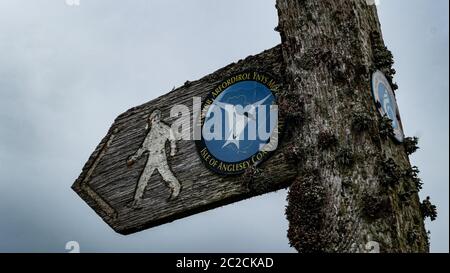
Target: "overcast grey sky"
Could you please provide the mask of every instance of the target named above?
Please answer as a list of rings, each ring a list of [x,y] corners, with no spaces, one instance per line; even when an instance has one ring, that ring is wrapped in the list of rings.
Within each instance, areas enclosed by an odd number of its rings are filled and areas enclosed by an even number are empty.
[[[0,252],[64,252],[65,242],[72,240],[79,241],[82,251],[121,252],[125,251],[166,252],[180,251],[193,252],[295,252],[289,246],[286,236],[287,222],[284,215],[286,191],[277,192],[210,211],[132,235],[123,236],[113,232],[70,188],[88,157],[105,134],[116,116],[129,108],[157,97],[188,80],[195,80],[232,62],[276,45],[280,42],[279,34],[272,30],[278,24],[274,0],[181,0],[135,1],[80,0],[80,6],[68,6],[64,0],[0,0]],[[396,80],[400,87],[398,98],[406,134],[421,137],[421,150],[412,157],[413,163],[419,166],[425,185],[420,197],[431,196],[440,211],[438,220],[426,225],[432,232],[432,252],[448,252],[449,238],[449,168],[449,55],[448,0],[382,0],[379,11],[386,42],[394,54],[398,73]]]

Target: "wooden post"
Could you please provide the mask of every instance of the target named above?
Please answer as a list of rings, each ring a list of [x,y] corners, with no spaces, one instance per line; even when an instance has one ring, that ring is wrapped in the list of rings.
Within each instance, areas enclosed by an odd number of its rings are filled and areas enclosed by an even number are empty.
[[[429,246],[418,196],[420,185],[416,169],[410,166],[408,155],[413,149],[404,140],[400,116],[393,91],[396,87],[392,80],[394,75],[392,55],[384,45],[375,7],[370,0],[276,0],[282,45],[228,66],[145,104],[131,109],[118,117],[105,137],[90,157],[72,188],[116,231],[125,235],[223,205],[292,185],[289,192],[286,214],[290,224],[288,234],[291,245],[301,252],[428,252]],[[270,92],[268,96],[247,103],[251,110],[238,115],[254,118],[256,106],[272,96],[280,110],[279,124],[286,124],[287,131],[273,154],[257,150],[255,154],[249,154],[249,161],[229,157],[219,164],[214,156],[222,156],[222,150],[230,141],[240,153],[239,139],[234,130],[224,145],[217,146],[215,155],[192,139],[172,140],[173,125],[193,125],[198,122],[195,108],[196,98],[205,101],[205,112],[217,100],[218,105],[223,105],[218,96],[236,82],[245,79],[261,87],[240,93],[238,104],[245,104],[243,97],[253,92]],[[175,104],[188,111],[186,117],[174,118],[172,111]],[[195,134],[193,126],[184,131],[190,136]],[[245,129],[245,123],[239,123],[240,129]],[[272,155],[262,160],[261,154]],[[232,127],[237,130],[237,120]],[[264,70],[264,74],[253,73]]]
[[[286,155],[299,159],[297,167],[299,175],[290,188],[286,213],[290,224],[288,234],[291,245],[301,252],[426,252],[429,248],[417,192],[416,178],[403,144],[395,141],[388,121],[379,114],[371,93],[371,74],[377,70],[383,71],[395,90],[395,84],[391,81],[394,74],[392,56],[384,45],[375,6],[364,0],[277,0],[277,5],[284,63],[283,74],[288,87],[280,106],[290,121],[297,124],[290,133],[292,140],[285,151]]]

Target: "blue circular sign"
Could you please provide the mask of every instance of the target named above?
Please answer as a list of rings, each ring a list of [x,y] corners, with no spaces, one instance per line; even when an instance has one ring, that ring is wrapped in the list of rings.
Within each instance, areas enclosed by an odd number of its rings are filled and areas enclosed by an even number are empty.
[[[384,74],[380,71],[376,71],[372,77],[372,92],[377,108],[379,112],[382,116],[387,116],[392,122],[392,126],[394,130],[395,138],[398,142],[403,142],[404,138],[404,134],[401,122],[400,115],[394,92],[393,92],[392,88]]]
[[[204,102],[202,109],[202,139],[196,143],[201,157],[209,169],[222,174],[238,174],[243,172],[247,169],[258,164],[267,158],[276,148],[278,144],[278,133],[282,124],[278,117],[278,110],[276,104],[277,99],[276,94],[281,86],[274,78],[264,73],[256,72],[244,72],[226,79],[217,86],[208,96]]]

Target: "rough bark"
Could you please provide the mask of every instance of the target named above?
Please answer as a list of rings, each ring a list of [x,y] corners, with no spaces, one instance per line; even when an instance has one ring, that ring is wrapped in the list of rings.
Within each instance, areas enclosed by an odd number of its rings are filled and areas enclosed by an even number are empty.
[[[301,252],[369,252],[374,244],[379,244],[381,252],[428,252],[428,243],[416,188],[410,172],[411,166],[404,146],[395,142],[380,131],[381,118],[377,111],[370,92],[371,73],[378,69],[384,72],[392,82],[392,56],[383,43],[375,6],[371,6],[364,0],[277,0],[277,5],[284,63],[284,76],[288,87],[280,105],[291,122],[299,124],[290,131],[292,139],[284,152],[289,156],[298,159],[298,176],[291,186],[288,198],[289,203],[286,212],[289,223],[288,235],[291,245]]]

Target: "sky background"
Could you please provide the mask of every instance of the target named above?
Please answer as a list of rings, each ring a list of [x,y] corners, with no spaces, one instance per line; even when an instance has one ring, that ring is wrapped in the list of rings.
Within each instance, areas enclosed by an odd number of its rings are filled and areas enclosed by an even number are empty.
[[[0,252],[65,252],[65,243],[72,240],[78,241],[82,252],[293,252],[285,235],[288,225],[284,215],[286,190],[230,205],[128,236],[116,235],[70,188],[90,154],[105,134],[117,115],[132,107],[153,99],[190,80],[195,80],[230,63],[272,47],[280,42],[279,34],[273,31],[277,23],[275,0],[190,0],[127,1],[95,0],[80,0],[80,6],[70,6],[63,0],[0,0]],[[425,184],[421,194],[422,199],[429,195],[438,207],[438,221],[426,224],[431,233],[431,251],[448,253],[449,247],[449,29],[449,0],[382,0],[378,8],[386,43],[395,56],[396,80],[400,86],[397,95],[406,134],[421,137],[420,149],[411,159],[420,169]]]

